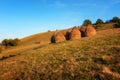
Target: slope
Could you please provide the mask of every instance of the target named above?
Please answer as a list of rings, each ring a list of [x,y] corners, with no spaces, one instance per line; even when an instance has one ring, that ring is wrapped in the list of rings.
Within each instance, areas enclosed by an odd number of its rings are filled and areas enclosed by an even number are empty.
[[[16,52],[18,51],[15,52],[20,54],[18,54],[12,55],[8,57],[2,57],[0,61],[0,79],[3,80],[11,79],[16,80],[47,80],[45,79],[54,80],[97,80],[95,79],[104,80],[119,80],[120,78],[120,62],[119,64],[120,58],[120,30],[119,28],[117,29],[110,29],[106,30],[98,31],[96,36],[88,38],[83,38],[79,40],[75,40],[67,41],[55,44],[51,44],[39,45],[23,52]]]
[[[55,31],[52,31],[48,32],[40,33],[29,36],[22,39],[21,40],[20,46],[19,44],[18,46],[9,48],[3,51],[1,55],[0,53],[0,57],[1,59],[4,55],[4,57],[9,57],[11,55],[15,55],[20,53],[31,49],[39,46],[46,45],[50,43],[50,39],[52,35],[54,32]],[[112,23],[108,24],[101,24],[103,25],[96,30],[99,31],[109,29],[114,29],[113,26],[115,24],[110,24]],[[65,28],[65,30],[61,30],[61,32],[65,34],[66,30]]]

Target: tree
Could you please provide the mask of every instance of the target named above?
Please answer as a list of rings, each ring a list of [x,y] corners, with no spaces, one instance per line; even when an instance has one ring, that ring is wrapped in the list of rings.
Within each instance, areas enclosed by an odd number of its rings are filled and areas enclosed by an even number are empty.
[[[87,19],[85,21],[84,19],[83,26],[87,26],[91,24],[92,24],[91,20]]]
[[[112,17],[114,18],[110,21],[117,23],[120,22],[120,18],[118,17]]]
[[[103,24],[104,23],[102,19],[97,19],[96,24]]]

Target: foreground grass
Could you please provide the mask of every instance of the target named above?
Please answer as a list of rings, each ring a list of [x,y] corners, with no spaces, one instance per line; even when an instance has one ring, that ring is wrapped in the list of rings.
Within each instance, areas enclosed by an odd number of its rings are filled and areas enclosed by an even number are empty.
[[[18,55],[5,59],[1,59],[0,62],[0,80],[46,80],[119,80],[120,78],[120,34],[111,34],[113,35],[99,37],[83,38],[79,40],[70,41],[66,41],[61,43],[56,44],[52,44],[44,45],[33,48],[30,50],[23,52]]]

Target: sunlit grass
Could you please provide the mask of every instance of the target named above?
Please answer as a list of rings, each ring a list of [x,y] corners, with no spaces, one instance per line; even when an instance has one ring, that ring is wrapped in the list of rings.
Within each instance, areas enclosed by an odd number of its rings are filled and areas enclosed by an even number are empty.
[[[108,36],[103,36],[97,37],[99,36],[87,38],[83,38],[79,40],[75,40],[60,42],[62,43],[52,44],[51,43],[44,45],[40,45],[20,53],[15,55],[16,56],[9,56],[8,58],[2,59],[0,61],[0,80],[4,79],[25,80],[70,80],[110,80],[108,79],[115,80],[119,80],[119,77],[117,77],[111,74],[103,72],[104,68],[105,67],[109,68],[113,74],[120,74],[120,62],[119,64],[120,58],[120,36],[119,34],[115,35],[114,34],[110,35],[108,33]]]

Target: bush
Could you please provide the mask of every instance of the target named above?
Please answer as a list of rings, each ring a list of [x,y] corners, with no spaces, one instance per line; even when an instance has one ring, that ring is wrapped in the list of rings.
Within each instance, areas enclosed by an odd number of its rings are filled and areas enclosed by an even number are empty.
[[[91,24],[92,24],[91,20],[87,19],[85,21],[84,19],[83,26],[87,26]]]
[[[99,29],[97,28],[102,27],[102,24],[96,24],[95,29]]]
[[[120,28],[120,22],[115,24],[114,25],[115,28]]]
[[[94,24],[103,24],[104,23],[102,19],[97,19],[96,23]]]
[[[113,19],[111,21],[115,23],[116,23],[120,22],[120,21],[119,17],[113,17]]]
[[[2,41],[2,45],[7,46],[17,46],[19,44],[20,40],[17,38],[15,39],[5,39]]]
[[[48,30],[48,32],[51,32],[51,30]]]

